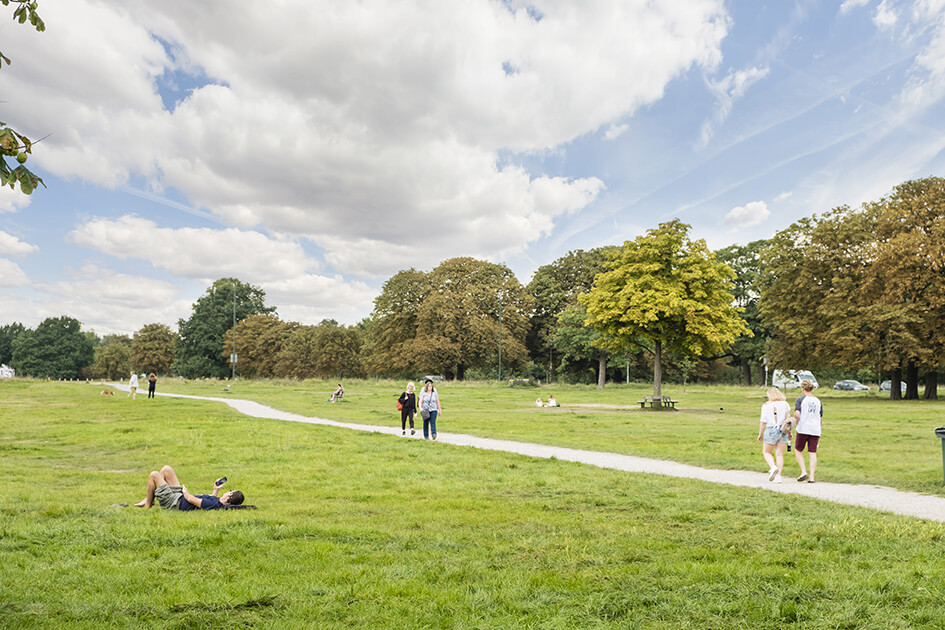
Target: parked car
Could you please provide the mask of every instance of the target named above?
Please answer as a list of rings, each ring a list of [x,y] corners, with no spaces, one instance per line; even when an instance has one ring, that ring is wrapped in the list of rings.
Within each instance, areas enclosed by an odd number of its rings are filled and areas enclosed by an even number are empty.
[[[804,380],[808,380],[813,384],[816,389],[820,386],[813,374],[807,370],[774,370],[772,377],[772,386],[782,389],[799,388]]]
[[[837,381],[832,388],[836,390],[855,391],[867,391],[871,388],[862,384],[855,380],[851,380],[846,380]]]
[[[879,391],[886,392],[891,391],[891,380],[884,380],[879,386]],[[900,385],[901,393],[905,394],[907,387],[905,381],[900,381]]]

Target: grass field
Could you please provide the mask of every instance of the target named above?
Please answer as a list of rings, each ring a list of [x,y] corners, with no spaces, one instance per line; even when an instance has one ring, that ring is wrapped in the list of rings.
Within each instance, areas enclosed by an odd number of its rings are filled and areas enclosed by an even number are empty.
[[[101,398],[101,386],[17,381],[0,384],[0,628],[942,628],[945,620],[945,525],[767,492],[606,470],[581,465],[325,427],[249,419],[221,405],[183,399]],[[691,388],[678,394],[686,411],[645,413],[587,405],[631,405],[644,388],[554,388],[563,410],[534,409],[535,390],[452,384],[441,387],[445,412],[441,429],[658,456],[723,467],[762,468],[754,439],[760,391]],[[874,445],[923,463],[929,478],[914,473],[913,485],[941,491],[940,448],[924,418],[942,411],[936,402],[892,406],[884,401],[846,396],[825,397],[827,418],[835,418],[837,439],[871,415],[880,416],[886,436]],[[349,421],[392,424],[398,384],[350,383],[345,403],[326,404],[330,383],[239,383],[229,395],[250,398],[283,409]],[[208,492],[213,479],[225,474],[259,510],[189,513],[110,507],[142,498],[147,472],[169,462],[193,492]],[[823,480],[882,474],[830,449],[824,437]],[[220,384],[161,384],[159,390],[222,396]],[[883,458],[865,457],[875,467]]]
[[[444,409],[438,430],[667,459],[712,468],[766,471],[756,438],[764,388],[709,386],[671,386],[663,390],[680,400],[679,411],[643,411],[635,401],[652,392],[648,384],[608,385],[602,392],[590,386],[560,386],[536,388],[509,388],[500,384],[444,383],[438,386]],[[843,392],[820,388],[816,393],[825,404],[824,433],[819,452],[818,480],[873,484],[945,496],[941,442],[934,434],[934,427],[945,425],[945,401],[891,401],[874,390],[870,392]],[[161,384],[161,391],[249,399],[287,411],[348,422],[399,427],[400,420],[393,404],[406,383],[363,381],[347,382],[345,402],[333,405],[326,402],[336,382],[303,382],[237,381],[226,395],[218,381],[183,383],[169,381]],[[563,406],[557,409],[537,408],[533,405],[539,394],[545,401],[552,392]],[[798,470],[793,455],[786,454],[786,474]],[[789,392],[791,406],[799,391]]]

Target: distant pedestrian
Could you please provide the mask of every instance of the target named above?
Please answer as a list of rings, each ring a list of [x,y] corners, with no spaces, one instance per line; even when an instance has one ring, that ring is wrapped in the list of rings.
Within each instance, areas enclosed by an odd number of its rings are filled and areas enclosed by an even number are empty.
[[[414,418],[417,408],[417,403],[415,391],[415,386],[413,382],[408,382],[407,386],[398,399],[398,403],[400,403],[401,407],[402,435],[406,435],[406,426],[409,419],[410,432],[411,436],[415,434]]]
[[[148,399],[155,398],[155,396],[157,378],[154,373],[150,373],[148,379]]]
[[[814,483],[817,463],[817,452],[822,429],[823,407],[822,402],[812,394],[814,387],[810,380],[804,380],[801,385],[803,395],[796,399],[794,413],[796,424],[795,455],[799,465],[801,473],[797,480],[803,482]],[[808,450],[810,467],[809,476],[802,452],[806,446]]]
[[[129,394],[133,400],[136,398],[136,391],[139,385],[138,381],[138,377],[136,373],[132,370],[129,382]]]
[[[767,400],[761,408],[760,424],[757,440],[763,443],[763,457],[769,466],[768,479],[776,483],[782,483],[782,476],[785,449],[790,440],[790,433],[783,433],[781,428],[785,420],[790,419],[791,409],[782,392],[778,388],[772,387],[767,390]]]
[[[442,411],[438,394],[431,379],[427,379],[420,395],[419,407],[421,416],[423,420],[423,429],[424,439],[436,439],[437,435],[436,421],[438,416]]]

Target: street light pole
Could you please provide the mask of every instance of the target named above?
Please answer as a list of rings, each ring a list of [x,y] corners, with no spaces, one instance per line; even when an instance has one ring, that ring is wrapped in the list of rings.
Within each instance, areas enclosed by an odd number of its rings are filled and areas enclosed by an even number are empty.
[[[501,352],[502,348],[502,299],[499,295],[499,354],[498,352],[499,365],[498,369],[499,379],[500,383],[502,380],[502,356]]]
[[[236,287],[234,284],[233,291],[233,335],[231,359],[231,381],[235,381],[235,366],[237,358],[235,346],[236,340]]]

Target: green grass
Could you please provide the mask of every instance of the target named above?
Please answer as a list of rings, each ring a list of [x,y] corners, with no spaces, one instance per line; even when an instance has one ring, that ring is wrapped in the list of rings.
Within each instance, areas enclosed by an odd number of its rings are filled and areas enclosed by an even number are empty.
[[[137,400],[100,398],[98,386],[17,381],[0,386],[0,628],[33,628],[942,628],[945,617],[945,525],[761,491],[599,469],[595,467],[318,426],[251,419],[216,404],[181,399]],[[109,507],[141,498],[148,471],[170,462],[193,492],[208,491],[213,479],[225,473],[259,511],[188,513]],[[479,399],[483,388],[444,388],[445,406]],[[331,407],[341,416],[359,407],[356,387],[347,403]],[[583,392],[557,388],[566,403]],[[676,421],[668,412],[649,417],[651,422]],[[289,395],[260,386],[260,396]],[[508,391],[486,392],[509,404]]]
[[[756,437],[764,389],[720,386],[667,386],[663,390],[681,401],[677,412],[641,410],[635,402],[652,391],[646,384],[608,385],[602,392],[588,386],[560,386],[511,389],[500,384],[446,383],[439,385],[444,412],[437,429],[445,431],[674,460],[704,467],[761,471],[766,469]],[[879,485],[944,496],[941,440],[934,436],[934,428],[945,424],[945,401],[890,401],[874,391],[870,392],[843,392],[826,389],[816,390],[825,407],[824,433],[818,455],[818,480]],[[182,383],[168,381],[161,384],[162,391],[250,399],[286,411],[355,423],[398,426],[400,421],[393,404],[406,383],[385,381],[354,381],[346,383],[346,398],[340,405],[326,402],[336,382],[308,381],[237,381],[227,395],[218,381]],[[546,400],[552,392],[563,406],[557,410],[534,407],[537,395]],[[785,454],[788,474],[798,469],[792,454]],[[788,394],[792,405],[797,391]]]

